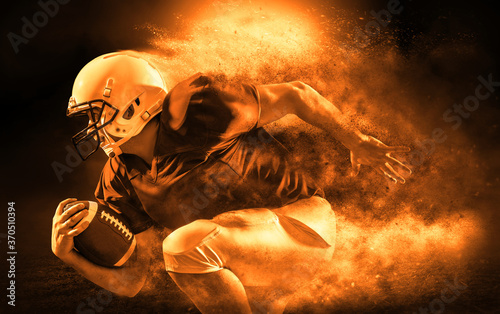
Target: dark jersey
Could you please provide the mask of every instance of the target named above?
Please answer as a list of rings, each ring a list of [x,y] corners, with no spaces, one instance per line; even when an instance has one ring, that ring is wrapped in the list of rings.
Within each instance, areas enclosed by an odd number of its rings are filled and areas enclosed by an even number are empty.
[[[268,207],[279,206],[303,197],[308,197],[320,192],[308,179],[289,163],[286,149],[263,129],[257,127],[260,114],[260,104],[258,91],[253,85],[229,82],[209,77],[209,86],[193,96],[187,109],[185,121],[178,130],[173,130],[168,123],[168,111],[169,99],[167,95],[161,116],[154,156],[151,167],[136,155],[125,154],[109,159],[103,170],[95,194],[97,199],[123,214],[130,222],[133,233],[140,233],[155,224],[174,229],[200,218],[209,219],[225,211],[253,207]]]

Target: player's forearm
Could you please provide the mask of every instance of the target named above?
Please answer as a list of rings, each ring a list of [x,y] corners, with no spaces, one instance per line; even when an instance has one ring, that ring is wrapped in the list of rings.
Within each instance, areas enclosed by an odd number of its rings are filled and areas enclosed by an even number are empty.
[[[295,86],[298,95],[298,99],[293,106],[294,113],[305,122],[320,128],[326,131],[343,143],[346,147],[350,149],[362,142],[365,136],[355,127],[346,115],[345,115],[333,104],[308,85],[303,83],[297,82]]]
[[[75,251],[60,259],[64,262],[75,269],[86,278],[103,288],[119,295],[133,297],[140,291],[146,279],[147,270],[148,264],[141,262],[131,266],[126,266],[118,268],[109,268],[100,266],[93,263],[88,260]]]

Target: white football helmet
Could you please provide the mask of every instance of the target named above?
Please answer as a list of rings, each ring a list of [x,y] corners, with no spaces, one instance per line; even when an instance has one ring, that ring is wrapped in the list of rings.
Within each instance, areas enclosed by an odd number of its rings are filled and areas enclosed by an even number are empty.
[[[85,160],[100,146],[110,158],[122,153],[120,146],[134,136],[140,133],[146,124],[156,115],[161,112],[163,103],[167,93],[167,88],[162,76],[154,66],[142,58],[129,55],[125,52],[119,52],[101,55],[90,62],[80,71],[75,80],[67,111],[67,116],[88,115],[89,121],[88,126],[74,136],[72,141],[81,157]]]

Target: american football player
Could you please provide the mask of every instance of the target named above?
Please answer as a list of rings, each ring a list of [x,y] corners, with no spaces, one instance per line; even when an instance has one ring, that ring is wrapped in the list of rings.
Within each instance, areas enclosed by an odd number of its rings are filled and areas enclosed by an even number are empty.
[[[256,86],[252,84],[234,81],[221,76],[197,74],[179,83],[169,90],[162,76],[156,68],[145,60],[122,52],[100,56],[85,66],[76,78],[68,107],[68,116],[84,115],[89,121],[88,126],[73,137],[73,143],[84,160],[100,147],[110,157],[103,169],[95,194],[98,201],[110,207],[128,219],[137,240],[137,258],[130,261],[119,271],[95,265],[73,249],[73,238],[85,230],[86,224],[76,225],[87,213],[79,203],[63,213],[62,207],[76,199],[68,199],[59,204],[53,219],[52,247],[54,254],[95,283],[117,294],[133,296],[142,288],[147,275],[144,265],[149,265],[154,226],[162,226],[172,231],[187,225],[172,234],[164,248],[176,247],[172,244],[208,236],[206,225],[213,229],[222,229],[226,234],[245,227],[235,222],[260,220],[259,216],[246,212],[239,218],[221,213],[244,208],[275,208],[275,211],[263,210],[268,215],[267,226],[277,217],[289,237],[296,230],[301,230],[299,238],[307,234],[323,234],[312,227],[320,220],[314,215],[308,221],[307,215],[287,215],[287,208],[305,208],[302,204],[313,202],[312,208],[324,208],[316,203],[323,195],[322,190],[289,158],[287,150],[263,129],[265,125],[292,113],[309,124],[319,127],[338,139],[351,151],[351,163],[355,174],[362,165],[372,166],[377,172],[397,182],[405,183],[402,170],[410,171],[406,166],[389,154],[409,151],[406,147],[391,147],[370,136],[365,135],[351,125],[340,110],[308,85],[298,82]],[[167,267],[180,287],[201,307],[183,276],[188,276],[181,263],[181,268]],[[209,283],[227,280],[229,264],[221,263]],[[165,260],[174,260],[178,248],[164,251]],[[217,254],[232,256],[237,249],[225,247]],[[269,243],[259,242],[258,230],[248,238],[255,238],[254,244],[265,247]],[[326,238],[332,237],[331,233],[325,236],[325,250],[332,245]],[[189,247],[200,245],[194,240]],[[244,280],[233,273],[240,282]],[[284,240],[283,247],[290,246]],[[301,238],[305,242],[314,240]]]

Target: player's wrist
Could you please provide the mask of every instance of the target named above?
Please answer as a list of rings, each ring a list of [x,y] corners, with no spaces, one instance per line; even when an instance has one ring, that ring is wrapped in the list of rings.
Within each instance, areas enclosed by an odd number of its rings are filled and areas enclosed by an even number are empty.
[[[353,131],[346,136],[345,136],[343,140],[341,140],[345,147],[346,146],[349,150],[353,151],[356,151],[362,144],[368,141],[368,136],[364,134],[357,130],[353,130]]]
[[[72,249],[71,251],[63,253],[56,254],[57,257],[62,261],[67,264],[71,265],[75,263],[78,258],[78,253],[76,250]]]

